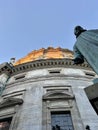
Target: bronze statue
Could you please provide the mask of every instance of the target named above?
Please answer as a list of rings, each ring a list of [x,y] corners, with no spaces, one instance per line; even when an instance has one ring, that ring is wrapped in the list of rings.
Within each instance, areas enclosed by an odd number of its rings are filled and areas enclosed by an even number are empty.
[[[98,73],[98,29],[90,30],[83,29],[81,26],[76,26],[74,30],[74,34],[76,35],[76,39],[77,39],[75,44],[73,48],[74,53],[74,57],[75,57],[73,61],[74,61],[74,64],[82,64],[84,61],[84,57],[86,60],[93,69],[97,75]]]

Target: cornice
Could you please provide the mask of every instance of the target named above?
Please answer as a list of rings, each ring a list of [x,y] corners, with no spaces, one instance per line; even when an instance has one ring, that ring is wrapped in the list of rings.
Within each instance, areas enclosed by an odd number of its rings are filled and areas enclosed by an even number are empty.
[[[5,74],[10,75],[12,73],[13,65],[6,62],[5,62],[1,64],[0,65],[0,75],[4,73],[7,73]]]
[[[3,108],[12,106],[16,105],[20,105],[24,102],[23,101],[22,99],[9,97],[10,98],[5,99],[1,102],[0,103],[0,109]]]
[[[14,67],[12,71],[12,74],[10,75],[14,75],[25,72],[32,70],[40,69],[47,68],[61,67],[70,68],[77,68],[82,69],[93,70],[91,68],[87,63],[87,62],[82,63],[84,64],[77,65],[73,64],[73,63],[72,59],[46,59],[44,60],[38,60],[22,64],[15,66]]]

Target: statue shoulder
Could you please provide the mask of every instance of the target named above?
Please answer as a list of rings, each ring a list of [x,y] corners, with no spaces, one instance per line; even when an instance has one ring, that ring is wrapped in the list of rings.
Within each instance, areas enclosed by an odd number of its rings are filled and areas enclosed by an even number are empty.
[[[81,39],[82,38],[89,39],[87,40],[93,39],[98,41],[98,29],[94,29],[92,30],[88,30],[82,33],[79,38]]]
[[[94,33],[98,34],[98,29],[91,29],[93,30],[89,30],[86,32]]]

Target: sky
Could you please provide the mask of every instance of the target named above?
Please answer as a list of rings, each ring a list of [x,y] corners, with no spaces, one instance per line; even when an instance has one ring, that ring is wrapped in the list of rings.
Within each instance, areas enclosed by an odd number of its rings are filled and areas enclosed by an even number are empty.
[[[76,40],[76,39],[73,32],[75,26],[79,25],[86,29],[98,29],[98,0],[0,0],[0,64],[4,62],[9,62],[11,57],[12,58],[16,58],[16,60],[17,60],[23,57],[33,50],[37,50],[41,48],[53,47],[55,48],[59,47],[64,48],[66,48],[70,50],[73,50],[73,46]]]

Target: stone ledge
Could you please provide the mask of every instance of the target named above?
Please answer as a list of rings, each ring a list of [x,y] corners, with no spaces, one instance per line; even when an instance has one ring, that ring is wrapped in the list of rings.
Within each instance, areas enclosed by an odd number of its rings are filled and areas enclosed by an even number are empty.
[[[33,70],[47,68],[59,67],[72,68],[78,68],[83,69],[81,68],[85,69],[92,70],[90,66],[85,62],[83,64],[77,65],[73,65],[73,63],[72,59],[48,59],[44,60],[38,60],[26,63],[25,63],[15,66],[14,67],[12,71],[12,74],[10,75],[14,75],[19,73],[28,71]]]
[[[61,67],[70,68],[74,68],[83,69],[92,70],[88,63],[86,62],[85,62],[82,64],[77,65],[73,64],[73,63],[72,59],[46,59],[42,60],[38,60],[26,63],[21,64],[14,66],[10,65],[12,64],[7,63],[7,62],[0,65],[0,74],[7,73],[5,74],[13,75],[17,75],[15,74],[26,72],[32,70],[47,68]]]
[[[0,110],[2,108],[9,107],[14,105],[18,105],[16,104],[21,105],[23,102],[23,100],[18,98],[14,98],[10,97],[10,98],[5,99],[1,102],[0,103]]]
[[[12,72],[13,66],[10,64],[6,62],[1,64],[0,65],[0,74],[6,73],[6,74],[10,75]]]

